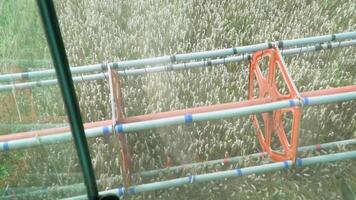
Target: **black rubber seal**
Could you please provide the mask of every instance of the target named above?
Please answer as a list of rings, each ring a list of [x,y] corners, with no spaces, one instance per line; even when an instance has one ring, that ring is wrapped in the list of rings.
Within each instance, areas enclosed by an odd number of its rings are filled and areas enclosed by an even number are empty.
[[[316,45],[315,48],[316,51],[319,51],[323,49],[322,45],[318,44],[320,45]]]
[[[117,63],[112,63],[112,67],[115,69],[118,69],[119,68],[119,64]]]
[[[278,42],[278,48],[283,48],[284,46],[283,41],[281,40],[279,41]]]
[[[237,54],[237,50],[234,46],[233,50],[233,54]]]
[[[106,71],[107,69],[107,65],[105,64],[101,64],[101,67],[102,71]]]
[[[21,79],[27,79],[25,80],[29,79],[29,74],[27,73],[22,73],[21,75]]]
[[[167,68],[167,71],[173,71],[174,70],[173,65],[168,65],[170,66],[167,66],[166,70]]]
[[[171,55],[170,58],[171,62],[175,62],[176,60],[176,55]]]
[[[330,36],[332,37],[331,41],[335,41],[336,40],[336,36],[337,35],[333,34]]]

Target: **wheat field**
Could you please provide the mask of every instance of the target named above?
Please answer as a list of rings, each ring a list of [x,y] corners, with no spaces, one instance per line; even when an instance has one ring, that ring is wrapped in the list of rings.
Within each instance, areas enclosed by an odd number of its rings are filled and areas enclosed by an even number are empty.
[[[55,4],[68,57],[71,66],[118,61],[241,46],[265,42],[322,35],[356,30],[356,3],[351,0],[338,1],[334,0],[264,0],[245,1],[241,0],[185,0],[181,1],[167,0],[89,0],[85,1],[67,0],[56,0]],[[222,103],[247,100],[249,62],[242,62],[203,68],[152,74],[142,76],[122,77],[125,114],[131,116]],[[134,172],[164,168],[167,155],[171,155],[173,165],[223,158],[226,153],[230,156],[246,155],[260,151],[259,144],[250,117],[236,118],[161,128],[133,133],[128,135]],[[340,184],[344,181],[356,192],[356,180],[355,159],[340,162],[259,175],[251,175],[242,178],[196,184],[124,197],[126,199],[343,199]],[[73,143],[65,143],[22,150],[17,153],[1,154],[0,159],[11,160],[12,169],[0,182],[1,187],[60,186],[82,182],[82,177],[69,174],[81,172]],[[356,84],[356,47],[349,47],[304,54],[284,58],[299,91],[307,91]],[[304,108],[299,137],[299,146],[356,138],[356,102],[352,101],[336,104]],[[15,98],[23,113],[31,113],[28,122],[56,121],[67,122],[59,116],[66,116],[58,87],[43,87],[17,93]],[[120,178],[119,145],[116,135],[88,140],[92,161],[101,190],[115,188],[123,184]],[[111,118],[111,112],[108,79],[77,84],[76,89],[83,119],[87,123]],[[19,37],[11,37],[2,32],[7,39],[1,46],[1,56],[28,57],[41,59],[50,58],[40,26],[38,14],[34,14],[35,24],[23,27],[29,34],[19,33]],[[135,178],[134,184],[147,183],[176,177],[267,163],[271,161],[267,158],[245,160],[235,164],[193,169],[181,174],[161,174],[155,178]],[[30,37],[32,32],[35,41],[42,41],[33,44],[33,53],[15,53],[25,51],[20,48],[10,48],[11,44],[21,46],[21,36]],[[10,103],[9,114],[0,114],[2,122],[7,120],[18,121],[18,115],[15,105]],[[341,147],[327,151],[304,153],[301,157],[335,152],[356,147]],[[46,199],[70,197],[72,193],[56,193],[40,196]],[[26,0],[32,10],[36,11],[34,0]],[[13,97],[10,92],[0,97],[4,101]],[[21,14],[24,24],[28,15]],[[68,174],[63,176],[51,176],[51,174]],[[21,7],[20,11],[25,12],[26,7]],[[3,73],[12,71],[4,68]],[[35,179],[32,174],[39,174]],[[32,26],[40,27],[33,30]]]

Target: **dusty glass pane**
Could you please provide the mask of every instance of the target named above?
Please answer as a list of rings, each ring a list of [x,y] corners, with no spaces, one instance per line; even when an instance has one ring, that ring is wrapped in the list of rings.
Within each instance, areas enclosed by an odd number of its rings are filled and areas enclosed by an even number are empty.
[[[68,127],[68,122],[60,91],[56,82],[47,81],[55,78],[55,74],[38,77],[32,76],[33,72],[41,70],[54,70],[35,0],[16,0],[14,1],[1,1],[0,6],[0,80],[0,150],[0,199],[57,199],[86,194],[75,148],[71,141],[70,129],[62,127]],[[63,134],[54,139],[51,135],[57,132],[66,132],[64,137],[70,139],[64,142],[56,143],[62,139]],[[46,144],[50,142],[55,144]]]
[[[56,6],[70,64],[77,67],[98,64],[97,71],[73,74],[81,82],[75,85],[84,121],[94,127],[103,128],[102,133],[109,133],[112,116],[109,82],[105,63],[152,57],[234,47],[284,39],[301,38],[355,30],[353,2],[348,1],[333,3],[329,1],[263,1],[79,1],[56,1]],[[128,146],[131,153],[132,185],[175,179],[199,174],[222,171],[270,163],[271,159],[258,157],[227,164],[223,161],[209,166],[187,167],[189,164],[252,154],[261,151],[250,116],[236,118],[171,126],[149,130],[128,133]],[[195,107],[247,100],[249,61],[150,74],[139,76],[127,76],[119,68],[121,84],[123,112],[127,117]],[[240,199],[280,198],[285,199],[310,199],[315,197],[315,191],[319,192],[321,199],[342,199],[341,186],[345,184],[354,190],[355,182],[354,159],[342,162],[318,165],[300,169],[204,183],[190,184],[180,187],[134,195],[129,199]],[[285,57],[285,62],[298,89],[302,92],[355,84],[355,48],[350,47]],[[300,146],[350,139],[355,137],[355,101],[331,105],[303,108],[299,138]],[[123,174],[123,166],[118,134],[88,139],[94,167],[100,191],[124,187]],[[321,155],[347,150],[355,150],[355,145],[316,152],[299,153],[300,157]],[[164,169],[175,166],[180,166],[169,172],[161,171],[153,176],[146,171]],[[95,74],[97,80],[85,81],[89,75]],[[142,68],[140,67],[126,67],[125,69]],[[176,62],[187,64],[192,61]],[[287,121],[285,126],[292,126]],[[170,63],[162,66],[170,67]]]

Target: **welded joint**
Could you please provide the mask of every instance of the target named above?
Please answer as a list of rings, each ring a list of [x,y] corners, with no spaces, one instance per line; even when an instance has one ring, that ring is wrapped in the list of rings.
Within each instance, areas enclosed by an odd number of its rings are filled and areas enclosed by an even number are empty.
[[[284,46],[283,40],[281,40],[277,42],[277,44],[278,48],[282,49]]]
[[[23,73],[21,73],[21,79],[26,80],[30,79],[29,78],[29,73],[27,72]]]
[[[170,61],[173,62],[171,63],[176,62],[176,55],[174,54],[170,56]]]
[[[108,68],[108,67],[106,63],[102,63],[100,68],[101,68],[102,71],[106,71]]]
[[[115,63],[112,63],[112,67],[115,69],[119,69],[119,64],[117,62],[113,62]]]
[[[337,39],[335,34],[332,34],[331,37],[331,41],[335,41]]]

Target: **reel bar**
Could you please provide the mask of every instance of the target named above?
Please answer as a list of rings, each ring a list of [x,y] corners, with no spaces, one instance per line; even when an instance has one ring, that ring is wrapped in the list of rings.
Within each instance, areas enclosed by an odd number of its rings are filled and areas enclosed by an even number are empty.
[[[93,72],[101,72],[106,71],[108,66],[111,65],[115,69],[120,69],[132,67],[136,68],[139,67],[168,63],[185,62],[190,60],[207,59],[219,57],[224,57],[239,54],[244,54],[266,49],[270,48],[273,45],[275,45],[282,49],[289,47],[298,46],[310,45],[320,43],[333,42],[341,40],[352,39],[356,39],[356,32],[345,32],[341,33],[326,35],[295,39],[263,43],[258,44],[239,47],[206,51],[182,54],[178,54],[169,56],[165,56],[126,61],[107,63],[109,64],[94,64],[82,66],[74,67],[70,69],[72,74],[84,73]],[[31,79],[52,76],[56,75],[54,69],[49,69],[40,71],[28,72],[9,74],[0,75],[0,81],[14,81],[24,79]]]

